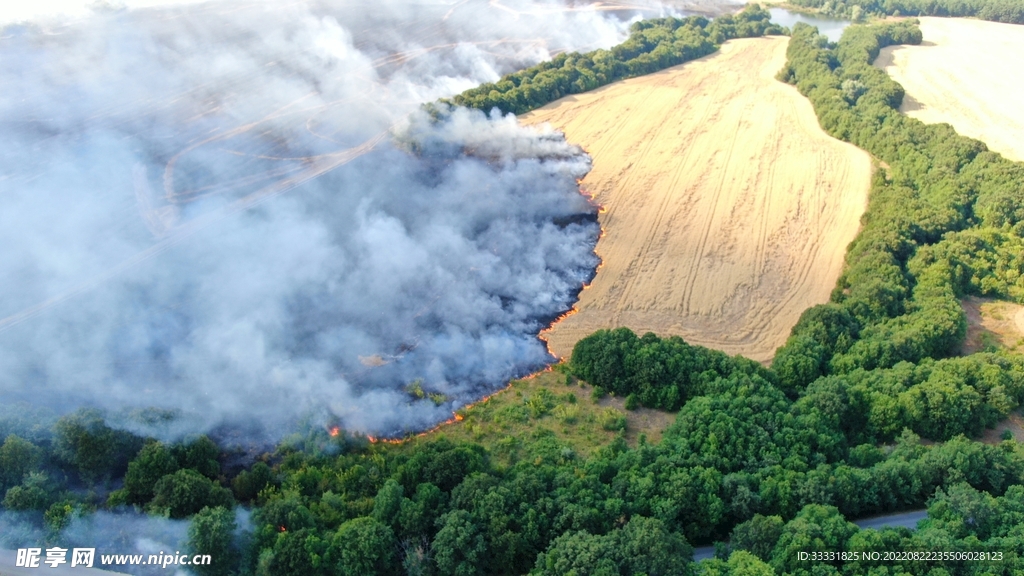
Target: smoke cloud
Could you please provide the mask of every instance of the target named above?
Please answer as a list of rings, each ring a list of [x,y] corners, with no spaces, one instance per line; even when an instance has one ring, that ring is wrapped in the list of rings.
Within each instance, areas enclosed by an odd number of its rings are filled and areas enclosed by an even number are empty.
[[[168,576],[186,576],[194,573],[184,566],[171,564],[165,568],[160,565],[103,565],[101,555],[142,555],[141,562],[146,563],[151,556],[190,554],[187,545],[189,521],[175,520],[128,511],[111,512],[97,511],[84,516],[74,515],[67,526],[56,536],[33,520],[33,513],[0,512],[0,566],[13,567],[15,562],[14,549],[23,548],[59,546],[69,550],[76,548],[95,548],[94,568],[146,576],[161,574]],[[236,521],[240,531],[250,529],[248,512],[239,507],[236,511]],[[44,563],[39,569],[49,569]],[[62,567],[70,570],[68,563]]]
[[[0,121],[4,135],[0,149],[0,402],[55,406],[60,412],[91,405],[122,413],[155,406],[175,416],[171,426],[146,432],[167,436],[256,420],[273,435],[309,413],[325,414],[350,429],[390,435],[423,428],[449,417],[453,410],[552,360],[536,335],[546,322],[569,308],[596,265],[594,211],[575,184],[589,169],[589,158],[559,134],[522,128],[511,118],[458,110],[435,122],[418,106],[565,49],[589,49],[621,41],[628,22],[617,15],[536,2],[438,4],[391,2],[367,4],[219,2],[138,10],[105,7],[84,17],[39,19],[0,31]]]

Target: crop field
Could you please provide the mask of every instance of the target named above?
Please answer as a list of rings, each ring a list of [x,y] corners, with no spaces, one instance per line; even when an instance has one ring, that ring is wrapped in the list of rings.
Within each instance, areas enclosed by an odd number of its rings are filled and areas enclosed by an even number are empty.
[[[810,103],[793,88],[774,79],[784,64],[788,37],[729,40],[717,54],[657,73],[612,84],[592,92],[564,98],[520,118],[526,124],[550,123],[591,154],[594,166],[582,185],[606,210],[599,216],[605,232],[596,249],[603,262],[592,285],[582,293],[576,311],[543,335],[556,355],[567,357],[576,341],[599,328],[626,326],[641,334],[678,335],[690,342],[763,361],[770,359],[806,307],[826,301],[843,266],[846,247],[856,234],[865,205],[872,168],[868,153],[827,136],[820,128]]]
[[[920,18],[924,41],[918,46],[903,45],[884,48],[875,63],[903,86],[907,93],[900,111],[928,123],[948,122],[961,134],[981,140],[994,150],[1013,160],[1024,161],[1024,107],[1020,104],[1024,86],[1024,26],[967,19]]]

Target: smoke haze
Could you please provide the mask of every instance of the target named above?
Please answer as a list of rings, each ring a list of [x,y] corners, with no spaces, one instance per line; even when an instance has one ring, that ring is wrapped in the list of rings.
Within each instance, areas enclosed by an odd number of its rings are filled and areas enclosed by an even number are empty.
[[[552,360],[536,335],[546,322],[568,309],[597,264],[595,209],[580,195],[575,182],[589,170],[589,157],[555,133],[520,128],[513,119],[462,110],[434,123],[419,106],[549,57],[556,51],[608,47],[624,39],[630,18],[670,13],[658,3],[626,7],[512,0],[453,2],[210,2],[138,0],[96,3],[53,0],[0,9],[0,127],[0,363],[0,403],[26,402],[63,411],[91,405],[122,414],[149,406],[167,410],[176,418],[163,428],[139,430],[166,437],[255,421],[274,438],[297,419],[314,412],[356,431],[390,434],[425,428],[451,415],[451,411]],[[416,397],[417,387],[434,399]]]

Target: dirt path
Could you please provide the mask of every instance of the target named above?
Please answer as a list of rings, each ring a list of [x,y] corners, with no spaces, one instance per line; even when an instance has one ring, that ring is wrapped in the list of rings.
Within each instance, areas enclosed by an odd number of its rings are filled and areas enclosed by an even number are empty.
[[[921,46],[894,46],[883,49],[875,63],[903,85],[908,94],[900,111],[928,123],[948,122],[960,133],[983,141],[992,149],[1013,160],[1024,161],[1024,107],[1021,103],[1024,92],[1024,26],[966,19],[920,18],[924,41]]]
[[[636,331],[683,336],[687,341],[768,361],[805,308],[826,301],[842,268],[847,244],[855,237],[866,202],[871,170],[867,153],[829,137],[820,130],[811,106],[794,88],[773,79],[784,64],[787,37],[733,40],[712,56],[644,77],[619,82],[588,93],[562,99],[520,118],[525,123],[549,122],[592,155],[595,167],[582,184],[607,210],[600,218],[606,232],[596,247],[604,262],[591,286],[581,294],[577,313],[566,318],[544,335],[556,355],[567,356],[577,340],[599,328],[626,326]]]

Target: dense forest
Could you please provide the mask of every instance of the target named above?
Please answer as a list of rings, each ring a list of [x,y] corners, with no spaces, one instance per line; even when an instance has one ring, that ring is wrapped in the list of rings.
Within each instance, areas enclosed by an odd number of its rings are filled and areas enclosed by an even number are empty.
[[[858,20],[868,15],[887,16],[929,16],[952,17],[972,17],[999,22],[1020,24],[1024,22],[1024,4],[1017,0],[790,0],[791,5],[812,8],[824,14],[836,17]]]
[[[782,78],[811,100],[825,131],[869,151],[880,162],[861,232],[848,251],[847,267],[828,303],[806,311],[770,368],[672,338],[636,334],[626,329],[599,332],[579,341],[569,361],[557,368],[567,390],[588,382],[596,402],[605,393],[625,399],[626,409],[655,408],[678,413],[658,443],[620,434],[594,452],[581,453],[544,430],[557,418],[559,391],[519,398],[515,417],[533,423],[536,434],[507,442],[519,446],[514,457],[502,457],[504,445],[451,439],[442,432],[400,444],[380,443],[310,425],[244,470],[228,465],[231,456],[205,436],[170,445],[112,429],[96,412],[82,411],[50,422],[17,407],[0,415],[0,483],[4,508],[41,525],[52,543],[60,543],[67,523],[98,508],[133,509],[190,521],[188,549],[216,559],[202,575],[323,576],[366,574],[471,575],[588,575],[1013,575],[1024,571],[1024,445],[1009,438],[994,445],[971,440],[1024,402],[1024,358],[997,351],[957,357],[967,324],[958,299],[974,294],[1024,302],[1024,164],[1010,162],[945,125],[926,125],[898,114],[903,89],[871,64],[883,45],[922,41],[914,21],[850,27],[836,46],[805,24],[794,28]],[[917,529],[859,530],[849,518],[928,506],[928,519]],[[872,559],[870,552],[972,552],[972,557]],[[717,542],[716,560],[688,562],[693,547]],[[251,526],[237,526],[233,506],[252,507]],[[804,561],[799,552],[847,553]]]
[[[703,17],[693,16],[681,19],[672,17],[644,20],[633,24],[628,40],[608,50],[601,49],[583,54],[577,53],[560,54],[551,60],[505,76],[495,83],[488,83],[441,101],[447,104],[480,109],[489,113],[494,107],[505,113],[525,113],[567,95],[589,91],[618,80],[644,75],[708,55],[716,51],[721,43],[729,39],[784,33],[783,28],[769,22],[770,13],[756,5],[750,5],[737,15],[723,15],[711,21]]]

